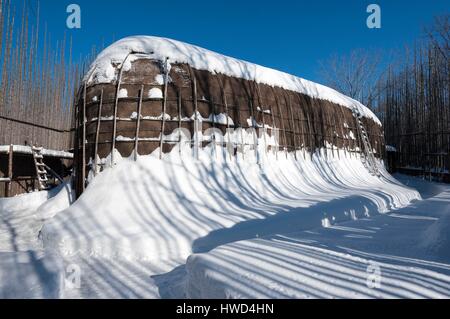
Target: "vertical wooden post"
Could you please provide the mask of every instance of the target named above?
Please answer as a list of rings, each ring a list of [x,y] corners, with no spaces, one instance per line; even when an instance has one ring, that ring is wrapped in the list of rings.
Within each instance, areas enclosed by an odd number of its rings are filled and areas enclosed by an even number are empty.
[[[160,139],[160,153],[159,158],[162,159],[163,147],[164,140],[165,122],[166,109],[167,101],[168,81],[168,63],[169,57],[166,57],[165,66],[164,86],[164,90],[162,112],[162,121]]]
[[[73,180],[72,184],[75,189],[75,195],[78,199],[81,193],[80,184],[80,160],[79,156],[80,152],[79,147],[80,149],[80,138],[79,134],[80,128],[80,122],[79,124],[80,114],[79,99],[81,91],[82,86],[80,85],[76,94],[74,97],[74,122],[75,128],[73,145],[74,149],[74,153],[73,164],[74,167]]]
[[[213,97],[210,97],[210,104],[212,113],[211,112],[210,116],[212,115],[212,127],[215,128],[216,128],[215,119],[215,114],[216,114],[215,110],[215,106],[214,102]],[[216,147],[215,132],[213,129],[213,134],[211,138],[212,140],[210,144],[212,144],[214,154],[217,159]]]
[[[120,67],[117,83],[115,95],[114,111],[113,118],[113,134],[112,138],[111,155],[111,167],[113,167],[114,163],[114,152],[116,143],[117,125],[117,117],[118,105],[119,95],[122,77],[123,71],[123,67],[126,61],[131,53],[129,53],[125,58],[122,63]]]
[[[338,159],[340,159],[340,151],[338,146],[339,142],[339,140],[337,134],[336,116],[336,108],[333,108],[333,111],[334,113],[332,117],[333,119],[333,147],[336,146],[337,150],[336,152],[338,156]]]
[[[330,138],[331,144],[331,152],[333,159],[334,157],[334,141],[335,143],[334,135],[334,131],[333,126],[331,122],[330,116],[329,115],[328,106],[326,103],[325,109],[323,112],[325,118],[324,123],[326,133],[327,132],[331,131],[331,136],[325,135],[325,143],[327,142],[326,139],[329,138]],[[328,156],[328,148],[326,144],[325,147]]]
[[[284,124],[280,107],[278,101],[276,97],[275,91],[273,87],[271,87],[272,92],[273,96],[274,96],[278,111],[280,119],[281,126],[283,131],[284,141],[284,148],[286,157],[287,159],[287,143],[286,132]]]
[[[182,104],[181,89],[178,89],[177,92],[177,97],[178,115],[178,120],[179,138],[179,153],[181,156],[181,150],[182,146],[181,139],[181,135],[182,121],[181,117],[182,113],[181,112]]]
[[[137,161],[138,155],[138,146],[140,129],[140,125],[142,106],[142,102],[144,89],[144,85],[141,85],[141,87],[139,93],[139,99],[137,109],[137,119],[135,136],[134,155],[134,160]]]
[[[299,116],[300,114],[303,116],[299,117],[299,119],[298,124],[300,128],[301,144],[303,156],[304,159],[306,159],[305,151],[306,145],[306,139],[304,129],[305,123],[307,123],[303,112],[301,112],[302,108],[301,104],[301,100],[299,98]],[[297,93],[296,96],[298,96]]]
[[[309,114],[311,114],[312,120],[311,120],[314,133],[312,136],[311,142],[313,143],[313,148],[314,152],[311,152],[311,155],[317,151],[318,146],[317,142],[319,137],[321,138],[324,136],[319,135],[319,128],[322,134],[321,126],[320,128],[321,123],[318,119],[315,113],[316,107],[315,102],[315,98],[310,97],[311,105],[311,111],[308,115],[308,119],[309,118]],[[317,115],[320,116],[319,111],[320,113],[320,109],[318,109],[318,111]]]
[[[294,138],[293,137],[294,149],[294,157],[296,161],[297,159],[297,155],[296,153],[297,149],[296,138],[297,134],[295,128],[295,123],[293,115],[291,103],[291,99],[290,95],[288,95],[288,99],[286,99],[286,95],[284,95],[285,99],[286,104],[287,102],[288,108],[288,109],[291,121],[291,125]]]
[[[198,159],[198,133],[198,106],[197,87],[197,83],[195,75],[190,65],[189,64],[189,69],[191,80],[193,91],[194,114],[194,157]]]
[[[264,113],[265,115],[264,111],[260,96],[260,91],[259,84],[255,81],[253,81],[254,85],[256,86],[256,90],[259,107],[262,118],[263,128],[263,136],[265,147],[264,145],[265,152],[263,153],[267,154],[267,148],[266,129],[265,122]],[[256,122],[256,118],[255,116],[255,120]]]
[[[259,162],[258,155],[258,144],[257,127],[257,123],[256,118],[254,114],[253,102],[253,98],[249,100],[249,105],[251,114],[253,131],[252,135],[254,136],[254,141],[255,155],[257,162]]]
[[[230,149],[228,149],[228,147],[231,147],[231,141],[229,120],[228,107],[227,101],[224,89],[224,86],[220,78],[220,75],[219,75],[216,70],[216,78],[218,81],[221,91],[222,97],[222,101],[225,107],[226,119],[226,124],[227,128],[226,132],[227,138],[227,150],[229,152],[230,160],[232,159],[232,150]]]
[[[344,134],[346,127],[344,130],[344,123],[346,123],[345,115],[343,109],[343,105],[342,107],[339,103],[339,108],[341,115],[341,121],[340,121],[342,125],[340,125],[342,138],[343,144],[345,158],[346,157],[349,150],[349,147],[348,138],[345,138]],[[348,127],[348,122],[347,125]],[[351,154],[350,155],[351,157]]]
[[[11,195],[12,188],[13,170],[13,145],[11,144],[9,148],[8,159],[8,175],[9,181],[6,183],[5,187],[5,197],[10,197]]]
[[[311,144],[312,146],[311,139],[312,129],[309,118],[308,110],[302,109],[302,100],[300,97],[300,93],[297,93],[296,95],[298,99],[300,108],[303,112],[302,111],[303,114],[302,119],[303,117],[303,122],[306,122],[306,132],[304,132],[303,136],[303,140],[304,148]],[[310,156],[312,156],[312,147],[310,150]],[[303,124],[302,126],[302,132],[303,130]]]
[[[271,132],[273,137],[274,132],[277,132],[277,136],[279,137],[279,133],[278,135],[279,130],[276,126],[275,123],[275,119],[273,111],[272,106],[273,105],[269,104],[269,110],[271,115],[272,121],[272,127]],[[278,145],[275,150],[276,159],[278,159],[278,154],[279,144],[280,142],[278,138]]]
[[[100,127],[102,114],[103,94],[103,89],[102,87],[100,98],[98,113],[97,118],[97,123],[95,140],[94,153],[94,176],[96,176],[98,172],[98,165],[97,161],[98,153],[98,146]]]
[[[82,192],[84,192],[86,185],[86,90],[87,92],[86,82],[84,83],[83,92],[83,98],[82,125]]]

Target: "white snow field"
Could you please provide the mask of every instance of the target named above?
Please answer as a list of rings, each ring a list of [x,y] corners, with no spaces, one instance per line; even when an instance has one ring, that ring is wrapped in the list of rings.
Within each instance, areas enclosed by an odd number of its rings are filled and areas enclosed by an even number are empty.
[[[42,243],[37,237],[46,217],[50,218],[59,211],[69,206],[73,196],[68,185],[63,185],[51,191],[44,191],[21,195],[13,198],[0,198],[0,298],[57,298],[62,295],[64,284],[64,266],[61,258],[50,253],[44,254]]]
[[[152,155],[139,157],[137,162],[122,158],[114,168],[108,168],[94,179],[80,198],[69,207],[70,196],[66,186],[51,193],[41,192],[0,200],[0,297],[65,298],[254,298],[389,298],[450,297],[450,242],[449,238],[450,214],[450,186],[400,177],[419,191],[406,187],[384,171],[381,178],[370,175],[357,156],[341,151],[316,154],[310,157],[299,152],[295,161],[292,154],[278,153],[278,161],[272,153],[261,157],[259,163],[249,154],[232,160],[218,149],[208,147],[200,151],[199,160],[194,159],[190,150],[176,148],[162,160]]]

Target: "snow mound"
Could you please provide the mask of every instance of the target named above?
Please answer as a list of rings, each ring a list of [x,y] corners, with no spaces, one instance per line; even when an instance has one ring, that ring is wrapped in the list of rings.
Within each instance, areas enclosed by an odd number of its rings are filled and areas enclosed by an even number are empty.
[[[380,257],[384,254],[366,254],[360,257],[356,252],[324,247],[317,242],[305,240],[301,236],[289,235],[285,236],[277,235],[270,238],[243,241],[222,246],[206,254],[191,255],[187,262],[186,292],[188,298],[326,298],[350,298],[354,299],[371,298],[448,298],[450,294],[450,279],[448,265],[435,265],[433,270],[412,259],[408,259],[406,263],[399,262],[401,258],[386,261]]]
[[[41,253],[33,251],[19,252],[0,252],[0,299],[10,298],[14,299],[18,298],[22,299],[35,298],[58,298],[62,296],[64,289],[64,277],[65,273],[62,261],[56,256],[50,254],[45,256]]]
[[[446,205],[448,206],[443,209],[436,212],[439,218],[424,231],[421,235],[422,242],[421,245],[431,253],[441,257],[443,259],[450,260],[450,231],[449,233],[450,225],[450,205]],[[440,194],[431,199],[432,201],[441,202],[450,202],[450,189]]]
[[[172,264],[182,264],[191,253],[211,249],[214,245],[229,242],[227,236],[216,236],[206,242],[201,239],[216,230],[225,229],[241,224],[242,228],[234,238],[253,238],[259,234],[272,231],[266,221],[275,218],[277,227],[287,230],[319,227],[323,218],[327,217],[333,222],[350,219],[367,214],[383,213],[409,204],[411,200],[421,198],[417,192],[402,185],[386,174],[384,178],[377,178],[369,174],[357,157],[341,152],[340,157],[316,153],[313,157],[296,161],[291,154],[280,153],[277,161],[272,153],[262,157],[258,163],[247,153],[244,161],[241,157],[231,160],[226,153],[209,147],[201,150],[198,161],[192,156],[190,147],[181,150],[177,147],[161,161],[154,155],[140,157],[136,162],[130,159],[123,159],[112,169],[107,169],[96,177],[77,201],[71,206],[47,222],[41,232],[44,248],[68,256],[79,255],[97,257],[154,261],[163,260]],[[260,220],[263,224],[247,227],[245,221]],[[341,202],[336,206],[324,204],[333,200]]]
[[[151,36],[132,36],[119,40],[101,52],[91,66],[84,80],[89,84],[102,83],[111,83],[117,79],[117,65],[123,64],[124,71],[131,70],[131,62],[139,56],[145,55],[157,60],[164,61],[169,58],[168,63],[187,63],[196,69],[219,73],[260,83],[278,87],[308,95],[314,98],[323,99],[346,107],[351,109],[356,108],[364,116],[372,119],[381,126],[381,123],[374,113],[359,102],[328,87],[279,71],[230,57],[189,44],[170,39]]]

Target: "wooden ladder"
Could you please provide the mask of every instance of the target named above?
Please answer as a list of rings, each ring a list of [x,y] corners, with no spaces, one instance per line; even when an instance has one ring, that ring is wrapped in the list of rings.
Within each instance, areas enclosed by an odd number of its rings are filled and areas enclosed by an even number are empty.
[[[380,172],[373,151],[367,132],[362,121],[362,115],[356,107],[354,107],[352,113],[356,120],[357,124],[357,128],[363,144],[363,153],[362,160],[363,164],[370,173],[375,176],[380,176]]]
[[[42,147],[38,147],[32,146],[32,153],[35,166],[38,183],[39,190],[47,190],[50,188],[48,182],[48,173],[46,167],[46,166],[43,162],[43,156],[42,152],[43,148]]]

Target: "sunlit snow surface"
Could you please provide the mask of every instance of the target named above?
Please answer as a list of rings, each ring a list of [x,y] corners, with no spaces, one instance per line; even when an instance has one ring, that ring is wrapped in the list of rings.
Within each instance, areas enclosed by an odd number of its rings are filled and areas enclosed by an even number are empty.
[[[139,157],[138,162],[123,158],[113,169],[107,169],[95,178],[78,201],[53,217],[57,210],[68,206],[66,189],[62,189],[49,201],[38,193],[0,201],[0,257],[0,296],[88,298],[230,297],[234,298],[261,297],[289,298],[432,297],[450,296],[449,216],[450,186],[399,177],[422,193],[401,184],[384,172],[382,179],[370,175],[357,158],[341,151],[310,155],[299,152],[295,161],[292,154],[278,153],[278,161],[273,154],[254,159],[251,152],[232,160],[225,154],[208,148],[200,152],[199,160],[195,160],[187,150],[176,148],[161,161],[155,155]],[[68,277],[75,264],[79,269],[81,288],[69,287]],[[379,270],[379,286],[371,289],[368,284],[374,266]],[[26,207],[15,207],[14,203],[24,203],[29,196],[40,197]],[[28,274],[29,281],[18,280],[24,273]]]

